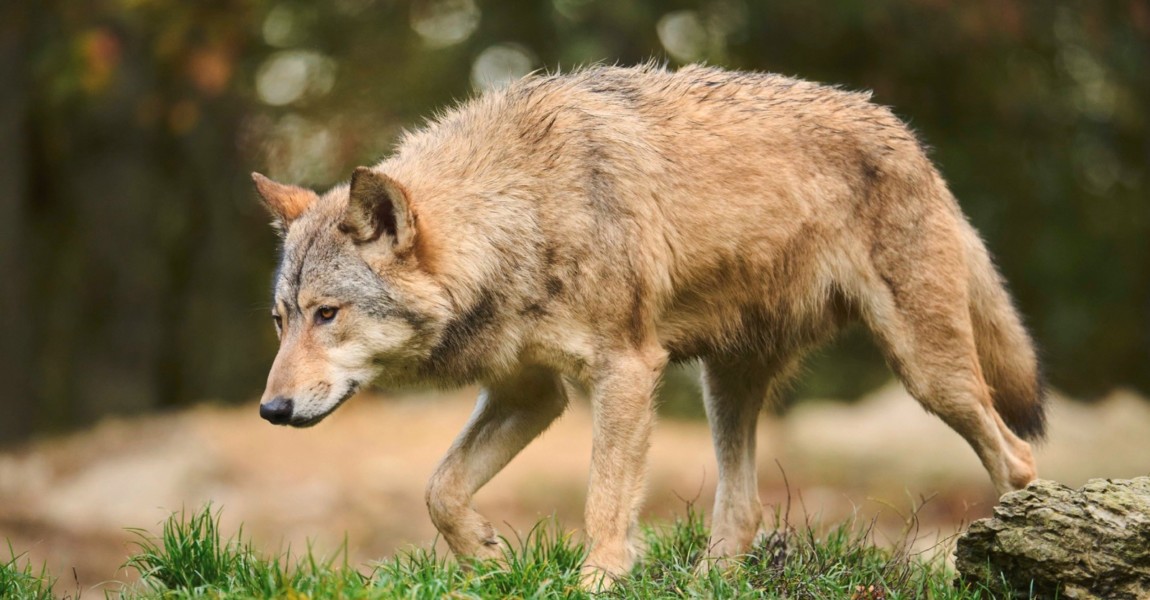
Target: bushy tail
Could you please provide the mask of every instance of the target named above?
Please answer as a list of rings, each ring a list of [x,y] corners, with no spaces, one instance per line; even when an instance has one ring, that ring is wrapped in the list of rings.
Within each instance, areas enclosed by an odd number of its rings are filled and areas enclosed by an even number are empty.
[[[984,377],[991,389],[995,409],[1009,428],[1023,439],[1036,440],[1044,437],[1046,428],[1044,383],[1042,379],[1034,345],[1011,301],[1002,279],[978,236],[971,230],[968,256],[971,277],[970,306],[977,349]]]

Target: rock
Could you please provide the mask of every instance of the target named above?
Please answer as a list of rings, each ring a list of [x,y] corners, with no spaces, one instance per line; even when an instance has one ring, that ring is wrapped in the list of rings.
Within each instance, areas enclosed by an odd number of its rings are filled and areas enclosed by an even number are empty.
[[[1078,491],[1051,481],[1038,480],[1022,490],[1004,495],[991,518],[975,521],[958,540],[955,555],[959,579],[969,583],[999,585],[1004,582],[1015,590],[1015,597],[1028,597],[1031,591],[1039,598],[1129,600],[1150,599],[1150,477],[1139,477],[1128,480],[1091,480]]]

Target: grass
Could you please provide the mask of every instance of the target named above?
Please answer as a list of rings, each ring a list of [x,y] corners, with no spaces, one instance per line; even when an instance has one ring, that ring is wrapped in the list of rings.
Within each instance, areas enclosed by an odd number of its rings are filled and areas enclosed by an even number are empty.
[[[53,599],[52,588],[54,581],[43,567],[37,571],[31,565],[22,555],[17,555],[14,549],[9,545],[9,560],[0,564],[0,598],[7,599],[49,600]]]
[[[288,552],[262,557],[242,533],[226,538],[219,531],[219,512],[206,507],[196,512],[173,514],[157,535],[137,529],[137,549],[126,565],[140,574],[140,581],[106,593],[109,597],[140,600],[199,598],[228,599],[280,598],[293,600],[335,598],[367,599],[591,598],[579,585],[580,567],[585,554],[583,546],[551,520],[543,521],[522,538],[508,541],[503,562],[479,563],[466,568],[431,549],[416,549],[374,565],[358,568],[348,564],[346,547],[332,557],[320,558],[309,548],[297,557]],[[673,523],[644,529],[646,548],[643,561],[630,574],[597,598],[760,598],[878,600],[933,598],[938,600],[995,598],[989,584],[957,586],[941,557],[926,558],[913,554],[907,546],[886,548],[874,545],[868,525],[850,521],[823,529],[809,523],[794,528],[777,512],[774,532],[761,538],[749,555],[729,567],[702,569],[708,535],[700,515],[689,507],[685,517]],[[0,567],[0,598],[51,598],[52,579],[45,570],[35,570],[10,549],[12,559]]]

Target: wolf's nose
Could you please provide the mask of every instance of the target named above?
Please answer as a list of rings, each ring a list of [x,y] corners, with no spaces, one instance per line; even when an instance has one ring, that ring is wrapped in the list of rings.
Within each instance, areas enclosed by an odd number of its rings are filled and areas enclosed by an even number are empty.
[[[260,416],[272,424],[281,425],[287,424],[291,418],[293,410],[293,400],[281,396],[277,396],[268,402],[260,405]]]

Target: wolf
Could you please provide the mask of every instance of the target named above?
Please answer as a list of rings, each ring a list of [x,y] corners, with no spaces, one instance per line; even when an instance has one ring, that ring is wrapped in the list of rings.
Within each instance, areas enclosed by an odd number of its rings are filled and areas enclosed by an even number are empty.
[[[991,257],[913,132],[869,95],[777,75],[691,65],[676,71],[649,64],[637,67],[596,67],[565,74],[536,74],[458,105],[403,137],[392,155],[323,194],[252,175],[283,241],[271,312],[280,341],[259,414],[274,424],[304,427],[319,423],[364,384],[481,386],[474,413],[437,468],[425,492],[431,519],[457,557],[499,557],[497,531],[472,505],[472,495],[565,411],[569,382],[585,385],[593,408],[593,447],[585,519],[589,551],[584,577],[618,577],[636,560],[631,540],[644,486],[645,457],[656,415],[653,394],[668,363],[699,360],[719,473],[709,546],[713,557],[734,557],[749,550],[762,521],[754,461],[756,417],[787,384],[805,354],[853,322],[866,327],[911,395],[970,443],[999,494],[1024,487],[1037,476],[1029,441],[1044,435],[1043,393],[1035,350]]]

